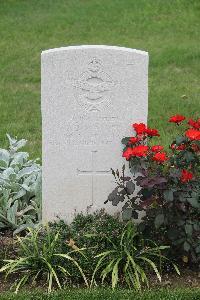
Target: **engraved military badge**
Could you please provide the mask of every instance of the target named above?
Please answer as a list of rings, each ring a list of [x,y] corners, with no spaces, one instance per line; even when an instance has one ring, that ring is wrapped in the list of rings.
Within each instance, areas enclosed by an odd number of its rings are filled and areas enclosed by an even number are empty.
[[[89,111],[101,111],[104,105],[102,104],[108,105],[110,100],[110,93],[112,89],[115,84],[111,77],[104,70],[101,62],[98,58],[93,58],[89,63],[87,68],[74,83],[76,91],[76,98],[80,106]]]

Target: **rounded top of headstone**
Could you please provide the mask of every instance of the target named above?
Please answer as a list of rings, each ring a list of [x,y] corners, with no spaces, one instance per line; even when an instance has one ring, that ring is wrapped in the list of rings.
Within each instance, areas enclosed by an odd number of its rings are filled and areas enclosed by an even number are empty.
[[[44,54],[48,54],[56,52],[65,51],[81,50],[92,49],[108,50],[117,51],[121,51],[125,52],[134,53],[146,56],[148,56],[148,52],[140,50],[129,48],[116,46],[100,45],[82,45],[78,46],[72,46],[56,48],[46,50],[42,51],[42,55]]]

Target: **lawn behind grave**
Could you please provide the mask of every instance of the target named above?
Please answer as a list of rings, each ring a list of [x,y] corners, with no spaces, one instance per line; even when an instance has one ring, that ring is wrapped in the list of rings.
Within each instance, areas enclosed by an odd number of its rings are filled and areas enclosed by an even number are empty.
[[[22,0],[1,0],[0,7],[0,52],[0,135],[1,147],[5,146],[7,132],[20,138],[25,138],[29,140],[28,150],[32,156],[41,155],[41,124],[40,101],[40,54],[43,49],[72,45],[89,44],[105,44],[129,47],[148,51],[150,56],[149,76],[149,125],[158,128],[162,136],[158,141],[168,145],[174,126],[170,125],[166,128],[166,121],[170,115],[178,113],[188,116],[198,116],[200,108],[199,94],[200,90],[199,80],[200,64],[200,2],[196,0],[170,0],[166,1],[158,0],[149,1],[143,0],[128,0],[124,1],[116,0],[98,0],[88,1],[74,0],[70,1],[32,0],[28,1]]]

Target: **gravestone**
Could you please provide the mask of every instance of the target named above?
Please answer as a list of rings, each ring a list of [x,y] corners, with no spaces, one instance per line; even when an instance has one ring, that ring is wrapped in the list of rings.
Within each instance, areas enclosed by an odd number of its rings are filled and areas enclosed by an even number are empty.
[[[104,208],[110,213],[116,212],[116,208],[109,203],[105,205],[104,201],[116,185],[110,169],[121,169],[123,165],[121,139],[125,136],[133,135],[131,124],[135,122],[142,122],[146,123],[148,107],[148,53],[141,51],[127,48],[110,46],[72,46],[63,48],[53,49],[42,52],[42,121],[43,143],[43,222],[60,217],[68,222],[72,221],[74,215],[80,212],[89,213]]]

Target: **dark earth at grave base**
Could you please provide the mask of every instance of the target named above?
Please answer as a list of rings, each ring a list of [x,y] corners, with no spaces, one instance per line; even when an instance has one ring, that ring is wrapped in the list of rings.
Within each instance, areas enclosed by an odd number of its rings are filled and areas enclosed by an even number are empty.
[[[159,283],[156,277],[152,275],[150,282],[150,286],[152,289],[155,288],[185,288],[200,288],[200,273],[188,270],[181,270],[181,276],[180,276],[173,274],[166,274],[162,276],[162,281],[163,282]],[[0,275],[0,293],[4,292],[9,291],[17,278],[17,276],[13,276],[9,278],[6,281],[4,276]],[[27,284],[24,288],[24,290],[30,291],[30,289],[31,289],[35,290],[36,286],[30,286]],[[43,283],[41,286],[37,284],[37,288],[46,291],[46,286],[43,286]]]

